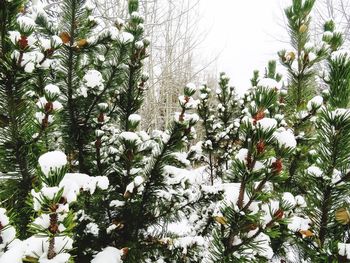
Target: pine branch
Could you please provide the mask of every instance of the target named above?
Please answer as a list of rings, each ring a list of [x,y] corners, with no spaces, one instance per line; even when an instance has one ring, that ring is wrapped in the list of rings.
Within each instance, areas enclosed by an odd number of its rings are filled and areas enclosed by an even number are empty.
[[[83,127],[86,127],[90,118],[91,118],[91,114],[95,107],[97,103],[101,100],[103,96],[111,87],[113,83],[115,75],[116,75],[118,67],[118,65],[114,66],[112,66],[112,70],[111,75],[107,82],[107,83],[104,88],[94,99],[92,103],[87,111],[84,122]]]
[[[319,236],[321,247],[323,247],[326,237],[329,222],[328,221],[329,213],[329,209],[332,201],[331,197],[332,189],[329,185],[325,190],[323,195],[322,202],[321,214],[320,225]]]
[[[69,144],[70,151],[73,151],[72,146],[76,145],[78,152],[79,170],[82,172],[87,172],[87,168],[85,164],[84,150],[84,146],[82,140],[82,136],[80,128],[78,126],[76,112],[76,107],[73,98],[74,89],[73,76],[75,73],[74,71],[76,66],[74,61],[75,53],[73,46],[74,44],[76,32],[76,25],[78,9],[78,0],[70,0],[67,4],[66,10],[69,14],[69,40],[69,46],[64,46],[68,50],[67,65],[67,78],[66,82],[67,86],[67,108],[70,120],[69,125],[69,134],[70,140]]]
[[[177,136],[179,131],[175,129],[173,129],[172,133],[168,141],[163,147],[159,155],[158,155],[153,159],[155,160],[151,167],[151,168],[148,172],[149,175],[143,190],[142,195],[139,212],[140,211],[144,212],[145,207],[148,203],[150,197],[150,193],[152,186],[153,183],[157,181],[162,181],[162,178],[157,178],[161,172],[163,164],[162,163],[169,150],[173,145],[175,141],[176,144],[177,140],[174,141],[174,140],[176,135]],[[140,213],[137,218],[142,215]]]

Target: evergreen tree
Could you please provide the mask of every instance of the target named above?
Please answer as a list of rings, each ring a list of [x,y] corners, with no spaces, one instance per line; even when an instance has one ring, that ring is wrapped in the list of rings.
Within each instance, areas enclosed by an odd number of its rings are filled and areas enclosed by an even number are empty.
[[[220,77],[217,90],[216,91],[215,102],[211,98],[211,90],[207,85],[203,85],[200,90],[200,103],[198,106],[198,113],[202,121],[205,135],[204,141],[202,145],[204,150],[208,155],[205,161],[208,165],[211,181],[212,185],[216,176],[220,179],[223,175],[225,170],[227,170],[229,165],[230,155],[232,152],[234,144],[237,139],[237,128],[235,125],[235,120],[238,110],[237,96],[234,87],[229,86],[229,79],[225,73],[220,73]],[[212,106],[216,107],[216,111],[213,110]]]
[[[329,53],[327,59],[323,78],[327,88],[323,93],[326,103],[319,111],[316,122],[316,129],[317,133],[315,143],[310,152],[312,156],[309,161],[309,166],[302,175],[303,180],[309,187],[305,195],[308,206],[304,213],[313,223],[309,233],[303,239],[297,238],[296,242],[301,252],[300,259],[309,260],[317,262],[347,262],[350,257],[348,251],[348,222],[349,217],[347,197],[348,193],[349,163],[348,165],[349,123],[348,97],[349,89],[349,57],[342,49],[342,34],[334,32],[334,23],[330,21],[325,24],[325,31],[323,38]],[[315,108],[318,103],[310,101],[309,108]]]
[[[310,122],[315,115],[317,109],[323,101],[319,96],[314,97],[316,94],[318,79],[316,75],[316,67],[327,57],[327,49],[325,45],[316,45],[310,42],[310,27],[311,19],[310,14],[316,1],[312,0],[305,1],[297,0],[293,0],[291,6],[285,9],[285,13],[288,23],[290,38],[290,42],[293,49],[292,51],[283,50],[278,53],[281,64],[287,69],[288,77],[285,89],[287,94],[284,99],[285,107],[283,114],[286,116],[288,124],[292,127],[297,138],[298,145],[296,150],[291,157],[288,167],[289,173],[288,185],[292,185],[296,184],[298,189],[288,189],[297,193],[302,193],[306,192],[305,185],[301,180],[300,175],[304,169],[306,169],[308,165],[306,161],[309,155],[309,148],[313,142],[313,126]],[[312,102],[317,107],[312,107]],[[312,99],[311,103],[308,102]]]
[[[89,261],[96,252],[108,245],[133,248],[126,260],[133,263],[136,259],[151,257],[160,245],[147,241],[150,237],[144,233],[149,227],[172,220],[178,213],[171,208],[177,201],[189,199],[171,188],[178,188],[182,184],[169,184],[163,167],[170,164],[184,166],[182,154],[174,152],[182,150],[192,137],[197,116],[185,113],[196,105],[196,101],[191,97],[195,91],[193,85],[186,86],[184,96],[179,98],[182,111],[177,114],[170,131],[154,133],[151,137],[143,132],[137,132],[140,118],[136,113],[141,106],[148,76],[142,73],[143,61],[147,56],[146,49],[149,43],[143,36],[144,30],[143,19],[138,12],[138,0],[130,0],[128,6],[129,17],[127,21],[117,20],[115,25],[101,31],[99,21],[92,16],[91,6],[83,0],[63,1],[57,8],[58,17],[34,4],[25,5],[24,1],[3,1],[2,54],[6,60],[2,67],[2,88],[19,92],[15,94],[10,93],[3,97],[14,104],[7,108],[8,102],[1,104],[5,117],[12,114],[12,124],[6,123],[3,132],[12,131],[11,136],[6,136],[22,155],[16,157],[17,162],[31,162],[30,181],[23,175],[27,183],[25,188],[15,184],[14,188],[25,192],[13,198],[22,202],[19,207],[28,207],[24,202],[32,188],[39,189],[44,185],[51,187],[59,186],[62,173],[52,182],[43,181],[44,177],[35,175],[36,162],[42,152],[59,148],[66,152],[68,161],[66,171],[71,172],[86,172],[97,177],[107,175],[112,183],[108,193],[101,193],[93,197],[83,194],[80,202],[73,202],[81,222],[75,229],[74,237],[78,261]],[[47,233],[50,240],[55,240],[56,231],[50,233],[50,228],[57,227],[58,223],[47,228],[37,227],[37,221],[47,217],[44,212],[56,217],[55,203],[61,202],[61,192],[44,199],[33,192],[34,200],[39,199],[45,203],[45,211],[35,209],[41,217],[30,224],[34,234]],[[20,213],[14,213],[19,218],[13,222],[23,228],[23,236],[29,236],[27,222]],[[10,164],[15,152],[7,152],[4,166]],[[172,190],[174,198],[165,198],[161,193]],[[23,74],[15,75],[19,80],[10,77],[19,71]],[[59,110],[54,123],[52,114]],[[33,99],[24,98],[24,94],[30,94]],[[3,199],[11,194],[4,192]],[[93,219],[100,224],[101,232],[98,227]],[[21,117],[28,125],[21,124]],[[16,208],[10,202],[7,207]],[[31,213],[34,217],[37,213],[31,209]],[[49,258],[54,256],[51,248]],[[61,135],[63,140],[57,139]]]
[[[333,21],[329,21],[325,23],[324,28],[323,41],[327,44],[330,51],[326,64],[326,70],[325,76],[322,76],[324,82],[330,87],[326,91],[325,96],[328,100],[329,104],[333,107],[346,108],[349,106],[350,94],[350,63],[348,57],[347,51],[343,48],[343,37],[341,33],[335,31],[335,26]]]
[[[0,167],[8,176],[6,183],[2,182],[1,199],[7,207],[13,209],[17,212],[13,219],[19,227],[21,237],[26,235],[26,226],[29,222],[31,212],[25,202],[35,180],[35,170],[37,159],[42,151],[47,150],[50,139],[47,135],[52,131],[53,114],[62,106],[57,101],[57,88],[48,81],[50,63],[54,57],[61,41],[58,37],[47,38],[45,42],[38,39],[36,28],[32,15],[25,5],[25,1],[8,1],[2,0],[0,4],[1,9],[0,20],[1,36],[0,53],[0,83],[1,101],[0,105],[1,123],[0,133],[2,139],[0,145],[1,150]]]
[[[75,173],[67,173],[67,157],[63,152],[57,151],[44,153],[38,160],[41,170],[38,177],[39,181],[37,189],[31,191],[33,208],[36,212],[36,217],[29,226],[28,232],[33,234],[29,238],[22,241],[15,238],[15,228],[9,225],[9,220],[6,215],[2,215],[1,226],[2,243],[1,252],[1,262],[43,262],[47,261],[58,262],[72,262],[73,258],[70,254],[73,248],[73,238],[76,217],[71,209],[70,205],[77,201],[77,197],[81,190],[90,192],[91,194],[95,192],[96,188],[107,189],[109,183],[107,177],[91,177],[85,174]]]
[[[109,176],[111,183],[107,204],[103,214],[100,209],[96,214],[96,208],[86,209],[86,214],[98,216],[97,222],[101,222],[107,234],[102,242],[112,243],[118,247],[127,247],[131,250],[126,260],[131,263],[140,258],[151,258],[158,253],[161,234],[152,235],[144,231],[151,227],[155,227],[159,223],[165,224],[175,219],[178,213],[174,208],[184,199],[185,203],[186,197],[181,195],[181,191],[175,191],[182,188],[180,183],[173,184],[167,177],[166,168],[170,165],[185,166],[182,155],[177,152],[182,150],[192,137],[193,126],[196,122],[196,116],[185,112],[194,107],[196,103],[191,96],[196,91],[190,86],[185,88],[185,95],[179,98],[182,111],[177,114],[171,128],[166,132],[158,132],[151,136],[145,133],[136,131],[140,121],[139,115],[130,115],[128,121],[129,131],[119,130],[112,146],[113,151],[109,171]],[[108,218],[100,216],[107,214]],[[118,162],[114,163],[116,158]]]
[[[305,1],[299,0],[293,0],[290,7],[286,8],[285,13],[288,23],[291,41],[290,42],[294,50],[289,52],[282,50],[279,54],[282,64],[288,69],[289,80],[288,95],[287,97],[289,109],[299,111],[303,109],[308,101],[315,93],[315,87],[314,83],[315,77],[315,73],[313,65],[319,61],[323,50],[318,50],[315,54],[310,45],[310,20],[311,22],[310,14],[316,0],[309,0]]]
[[[93,16],[93,4],[84,0],[67,0],[47,9],[36,1],[0,0],[0,170],[7,178],[1,181],[0,201],[6,209],[0,208],[0,263],[37,262],[91,262],[96,263],[149,262],[348,262],[350,258],[349,166],[350,128],[349,100],[350,96],[350,54],[343,46],[343,38],[332,21],[326,22],[322,39],[317,46],[310,43],[310,16],[315,0],[293,0],[286,12],[293,51],[278,52],[281,64],[287,69],[286,83],[277,71],[276,61],[270,61],[264,73],[255,70],[251,81],[252,87],[240,98],[226,76],[221,72],[215,94],[206,84],[200,87],[197,101],[196,84],[187,84],[178,99],[180,111],[175,113],[167,130],[142,131],[140,111],[147,88],[147,75],[143,72],[149,41],[144,35],[144,19],[139,12],[139,0],[129,0],[126,21],[117,19],[112,26]],[[195,125],[203,130],[203,136],[197,138]]]
[[[273,79],[263,77],[257,84],[246,96],[246,100],[242,114],[239,130],[239,137],[240,143],[233,155],[232,163],[230,168],[231,172],[227,174],[226,184],[228,188],[226,196],[214,214],[214,218],[219,226],[213,231],[214,238],[212,246],[211,262],[265,262],[273,257],[278,252],[273,250],[273,239],[280,237],[282,228],[286,229],[293,223],[295,211],[299,205],[292,194],[287,192],[280,192],[278,185],[286,179],[286,174],[283,170],[283,160],[292,153],[296,145],[293,133],[285,126],[286,124],[279,114],[279,84]],[[288,225],[287,219],[291,220]]]

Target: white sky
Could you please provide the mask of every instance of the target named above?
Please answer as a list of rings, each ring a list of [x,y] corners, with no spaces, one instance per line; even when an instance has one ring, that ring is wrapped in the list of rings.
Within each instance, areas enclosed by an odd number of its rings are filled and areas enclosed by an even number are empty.
[[[219,55],[219,58],[215,66],[218,72],[225,71],[231,78],[231,84],[236,86],[238,92],[240,93],[249,87],[251,78],[254,70],[259,69],[262,73],[269,59],[277,59],[277,51],[288,47],[287,43],[282,42],[288,40],[288,36],[283,26],[283,8],[291,1],[283,0],[201,0],[201,11],[200,32],[206,33],[206,38],[202,43],[197,51],[199,56],[204,61],[209,61]]]

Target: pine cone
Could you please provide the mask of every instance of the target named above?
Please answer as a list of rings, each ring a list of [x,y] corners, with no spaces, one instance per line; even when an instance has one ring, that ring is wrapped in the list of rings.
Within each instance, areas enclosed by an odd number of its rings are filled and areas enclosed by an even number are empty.
[[[349,211],[345,208],[342,208],[338,209],[335,213],[335,218],[337,222],[343,225],[346,225],[350,223],[350,215]]]
[[[82,48],[88,45],[88,41],[85,39],[81,39],[76,42],[76,46],[79,48]]]
[[[65,32],[61,32],[59,35],[59,36],[64,44],[66,44],[70,42],[70,37],[69,33]]]
[[[308,28],[307,25],[303,24],[302,24],[299,29],[300,34],[301,33],[305,33],[306,32]]]
[[[304,237],[310,237],[314,235],[314,233],[312,231],[308,230],[300,230],[299,233]]]

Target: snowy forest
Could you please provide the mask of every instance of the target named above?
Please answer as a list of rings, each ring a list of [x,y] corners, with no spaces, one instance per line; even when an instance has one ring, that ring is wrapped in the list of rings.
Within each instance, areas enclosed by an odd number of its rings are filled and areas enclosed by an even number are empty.
[[[195,68],[195,48],[201,40],[194,13],[200,0],[0,0],[0,263],[227,263],[231,262],[314,263],[350,262],[350,0],[288,0],[288,7],[282,10],[289,42],[266,63],[265,70],[251,72],[250,84],[243,94],[239,94],[227,74],[213,71],[206,65]]]

